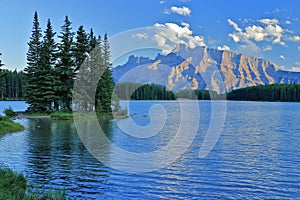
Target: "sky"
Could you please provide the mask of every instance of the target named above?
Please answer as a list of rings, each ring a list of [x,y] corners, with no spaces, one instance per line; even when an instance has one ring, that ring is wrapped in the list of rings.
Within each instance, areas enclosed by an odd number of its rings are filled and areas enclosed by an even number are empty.
[[[193,48],[198,45],[241,53],[269,60],[285,70],[300,71],[300,0],[276,0],[272,1],[262,0],[189,0],[99,0],[50,0],[0,0],[0,25],[1,29],[0,40],[0,50],[2,54],[0,58],[7,69],[24,69],[26,65],[26,53],[28,49],[27,43],[31,34],[33,15],[36,10],[39,15],[39,19],[42,30],[45,30],[46,22],[49,17],[55,30],[59,35],[64,19],[67,14],[72,22],[73,32],[82,24],[88,31],[92,27],[95,33],[102,35],[107,32],[111,38],[119,34],[133,29],[141,31],[132,36],[142,40],[150,37],[142,30],[146,27],[152,27],[162,29],[151,37],[161,49],[164,54],[170,52],[171,48],[166,40],[183,43]]]

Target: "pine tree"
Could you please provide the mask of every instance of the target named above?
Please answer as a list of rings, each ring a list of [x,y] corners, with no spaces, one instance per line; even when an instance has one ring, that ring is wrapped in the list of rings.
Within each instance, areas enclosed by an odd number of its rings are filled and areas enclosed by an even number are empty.
[[[97,39],[94,34],[93,29],[90,29],[90,32],[88,36],[89,50],[89,52],[93,52],[91,51],[96,47],[99,42],[99,39],[97,42]]]
[[[59,45],[59,62],[56,68],[57,70],[58,75],[59,73],[60,86],[57,90],[56,96],[57,95],[61,97],[61,105],[63,109],[67,110],[71,110],[72,90],[74,82],[75,74],[75,68],[73,58],[73,54],[72,50],[73,46],[73,38],[74,34],[72,31],[71,23],[67,15],[65,18],[64,25],[60,28],[62,28],[61,35],[58,37],[61,39],[61,43]]]
[[[109,113],[112,112],[111,106],[112,100],[112,95],[114,86],[114,82],[112,76],[111,69],[110,56],[110,52],[109,48],[110,48],[107,34],[105,34],[103,44],[103,54],[102,52],[103,63],[101,67],[104,71],[101,77],[97,88],[96,95],[97,104],[96,105],[97,110],[105,113]],[[101,39],[99,38],[98,42],[100,47],[102,46],[101,43]]]
[[[90,49],[89,46],[88,36],[85,31],[83,26],[80,26],[77,31],[76,38],[76,42],[75,42],[73,51],[75,60],[75,72],[77,72],[81,66],[84,60],[85,60]]]
[[[5,65],[4,64],[3,65],[2,60],[0,60],[0,70],[1,72],[1,67]],[[0,57],[2,54],[3,53],[0,53]]]
[[[42,110],[41,102],[39,91],[39,84],[38,77],[40,76],[41,56],[40,54],[42,45],[41,40],[42,36],[41,31],[39,24],[38,15],[36,11],[34,14],[34,19],[33,23],[32,34],[28,43],[29,48],[27,54],[27,67],[25,68],[27,84],[25,98],[26,101],[29,105],[29,110],[37,112]]]
[[[42,70],[39,78],[40,84],[40,91],[39,91],[42,95],[41,99],[43,99],[41,103],[44,105],[44,110],[49,111],[53,110],[52,103],[58,101],[59,97],[57,96],[56,95],[56,90],[59,86],[59,82],[58,77],[55,71],[55,67],[57,60],[57,45],[54,39],[54,37],[56,33],[53,31],[50,19],[48,19],[47,26],[46,30],[45,30],[42,44],[41,53],[41,68]]]

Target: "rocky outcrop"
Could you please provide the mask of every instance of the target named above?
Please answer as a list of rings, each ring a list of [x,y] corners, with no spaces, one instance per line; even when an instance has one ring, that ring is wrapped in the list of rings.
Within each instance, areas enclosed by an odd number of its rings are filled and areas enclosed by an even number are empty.
[[[166,79],[161,81],[170,89],[174,90],[187,89],[205,89],[214,90],[220,93],[239,88],[264,84],[285,83],[300,83],[300,73],[281,70],[278,66],[270,62],[270,61],[228,51],[212,49],[205,47],[198,47],[191,49],[182,45],[177,47],[174,51],[167,55],[158,54],[155,59],[151,59],[143,57],[130,56],[127,63],[112,70],[115,81],[118,82],[122,76],[131,70],[139,66],[148,66],[138,71],[138,74],[128,76],[122,82],[126,81],[131,82],[143,82],[141,77],[147,77],[151,74],[156,75],[159,73],[159,79]],[[136,75],[139,77],[134,77]]]

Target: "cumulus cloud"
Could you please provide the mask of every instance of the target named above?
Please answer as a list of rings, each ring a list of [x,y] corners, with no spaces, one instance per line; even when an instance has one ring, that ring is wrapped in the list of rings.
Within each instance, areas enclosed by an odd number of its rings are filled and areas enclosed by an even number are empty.
[[[189,25],[190,24],[185,23],[185,25],[180,26],[180,25],[173,23],[168,23],[162,24],[156,23],[153,27],[157,28],[156,32],[153,38],[156,42],[159,47],[162,48],[164,54],[170,53],[178,44],[183,44],[190,48],[194,48],[198,46],[205,46],[204,37],[202,36],[197,36],[199,35],[194,36],[192,30],[190,30]]]
[[[285,23],[288,25],[292,24],[292,22],[288,20],[287,19]]]
[[[272,51],[273,50],[272,46],[268,45],[268,46],[263,47],[263,51]]]
[[[217,49],[220,50],[230,51],[230,47],[226,45],[222,46],[224,47],[218,46]]]
[[[272,19],[264,18],[266,19],[261,19],[257,21],[259,22],[266,25],[272,25],[277,24],[280,22],[276,19]]]
[[[238,26],[239,25],[230,19],[228,19],[228,23],[234,28],[234,32],[229,34],[229,35],[233,40],[235,43],[241,42],[252,45],[254,42],[267,41],[272,41],[273,44],[276,44],[285,45],[285,44],[282,40],[283,35],[285,31],[282,27],[277,24],[279,23],[277,19],[265,19],[257,20],[263,24],[263,26],[255,25],[251,25],[247,26],[244,30]]]
[[[289,36],[288,40],[294,42],[300,42],[300,36],[296,36],[298,35],[290,37]]]
[[[291,71],[298,72],[300,72],[300,67],[292,67]]]
[[[286,59],[284,55],[280,55],[280,58],[284,60]]]
[[[190,16],[191,14],[191,10],[187,7],[180,7],[172,6],[171,9],[172,12],[183,16]]]
[[[148,37],[149,36],[145,33],[138,33],[132,36],[134,38],[143,39],[147,39]]]
[[[159,4],[165,4],[167,2],[163,0],[159,2],[161,3]]]

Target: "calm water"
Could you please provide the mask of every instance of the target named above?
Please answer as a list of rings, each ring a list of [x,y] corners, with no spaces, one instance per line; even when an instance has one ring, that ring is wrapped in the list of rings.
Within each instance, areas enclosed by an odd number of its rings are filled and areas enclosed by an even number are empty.
[[[109,168],[100,163],[88,152],[79,139],[74,123],[69,121],[51,121],[47,119],[16,120],[28,128],[23,132],[0,136],[0,162],[5,163],[16,170],[22,172],[34,183],[43,185],[45,189],[51,187],[66,187],[68,195],[77,199],[294,199],[300,197],[300,103],[227,102],[227,115],[223,131],[213,151],[205,158],[199,159],[198,154],[211,117],[211,106],[209,101],[199,102],[200,110],[200,117],[199,128],[194,141],[190,148],[174,163],[157,171],[140,174],[130,174]],[[167,120],[165,126],[159,134],[149,139],[136,139],[127,135],[116,125],[116,121],[102,121],[100,124],[112,142],[125,150],[135,152],[150,152],[165,146],[174,135],[174,130],[178,129],[178,102],[158,102],[165,107],[167,116],[172,120]],[[130,113],[134,122],[141,126],[149,124],[150,120],[148,114],[149,109],[155,102],[142,102],[130,102]],[[113,154],[110,147],[101,147],[106,152],[108,157]],[[157,157],[156,163],[163,162],[163,157]]]

